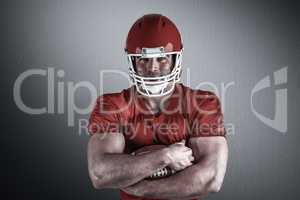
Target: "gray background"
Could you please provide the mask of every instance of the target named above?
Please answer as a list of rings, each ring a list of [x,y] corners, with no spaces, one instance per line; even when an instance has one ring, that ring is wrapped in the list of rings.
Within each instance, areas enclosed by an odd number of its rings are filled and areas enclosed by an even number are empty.
[[[190,68],[191,76],[190,86],[195,87],[202,81],[214,82],[220,89],[220,84],[234,81],[235,85],[228,89],[225,106],[225,122],[235,124],[235,133],[228,136],[230,154],[227,172],[222,190],[217,194],[211,195],[206,199],[296,199],[300,197],[299,156],[299,89],[300,83],[299,56],[300,52],[299,27],[299,4],[292,1],[145,1],[60,1],[56,0],[50,1],[29,0],[2,2],[0,13],[1,31],[0,43],[1,59],[1,147],[3,153],[1,157],[1,191],[10,194],[10,199],[22,198],[39,199],[119,199],[117,190],[94,190],[87,175],[86,153],[87,135],[78,133],[77,120],[74,127],[67,127],[67,114],[28,115],[17,108],[13,99],[13,83],[20,74],[30,68],[44,69],[51,67],[65,70],[65,77],[59,80],[65,82],[89,81],[99,88],[98,83],[99,79],[98,71],[105,69],[120,69],[126,73],[126,61],[123,50],[127,32],[134,21],[139,17],[147,13],[161,13],[171,18],[178,26],[182,34],[185,48],[183,60],[184,72],[182,81],[186,83],[186,69]],[[279,87],[288,89],[288,132],[283,134],[265,125],[254,116],[250,108],[250,91],[258,81],[284,66],[288,66],[288,83]],[[23,86],[22,97],[26,103],[35,107],[45,106],[47,98],[45,77],[36,77],[27,80]],[[272,87],[258,93],[254,102],[257,110],[270,118],[274,115],[274,90],[278,87]],[[127,81],[112,75],[105,78],[104,92],[118,91],[127,86]],[[90,102],[89,92],[83,88],[76,93],[76,105],[84,107]],[[87,119],[89,115],[77,115],[76,119]]]

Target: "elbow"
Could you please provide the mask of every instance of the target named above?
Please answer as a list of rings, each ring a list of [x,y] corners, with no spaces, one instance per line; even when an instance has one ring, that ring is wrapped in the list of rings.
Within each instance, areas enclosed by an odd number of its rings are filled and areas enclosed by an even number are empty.
[[[91,179],[93,187],[98,190],[101,189],[105,188],[105,186],[103,185],[105,185],[102,181],[97,178],[92,178],[94,179]]]
[[[98,180],[94,179],[90,180],[92,181],[92,184],[95,190],[96,188],[98,190],[99,189],[103,189],[103,187],[104,189],[103,184],[101,184]]]
[[[97,189],[102,189],[107,187],[107,180],[105,180],[104,175],[103,177],[104,172],[100,172],[93,169],[92,168],[89,172],[91,181],[94,188]]]
[[[208,184],[207,187],[208,192],[212,193],[216,193],[220,191],[223,183],[223,180],[218,179],[220,178],[215,177],[214,176]]]
[[[212,175],[213,173],[212,174],[205,176],[202,174],[197,177],[194,183],[199,186],[197,192],[198,196],[205,196],[209,194],[210,193],[216,193],[220,191],[223,183],[223,179],[221,179],[214,174],[215,175]]]

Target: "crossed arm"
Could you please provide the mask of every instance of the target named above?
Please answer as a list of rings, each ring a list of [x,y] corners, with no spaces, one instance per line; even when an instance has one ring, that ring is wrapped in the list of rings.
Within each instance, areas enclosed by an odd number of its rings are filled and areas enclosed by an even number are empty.
[[[97,134],[92,136],[89,143],[88,152],[89,173],[94,186],[97,188],[119,188],[128,193],[137,196],[141,196],[149,198],[178,199],[185,199],[196,198],[204,196],[211,192],[218,192],[222,184],[226,169],[228,153],[227,143],[224,137],[199,137],[190,139],[188,145],[192,149],[195,160],[195,164],[167,178],[156,180],[143,180],[149,176],[158,168],[167,166],[169,163],[164,150],[155,151],[144,156],[134,156],[123,153],[125,142],[122,134],[112,134],[102,140]]]
[[[150,198],[177,199],[188,199],[202,197],[211,192],[218,192],[221,187],[225,173],[227,160],[227,150],[228,152],[226,141],[224,137],[206,137],[202,138],[191,138],[189,142],[189,147],[192,148],[196,163],[180,172],[170,177],[162,179],[151,181],[144,180],[136,184],[124,189],[127,192],[137,196],[142,196]]]

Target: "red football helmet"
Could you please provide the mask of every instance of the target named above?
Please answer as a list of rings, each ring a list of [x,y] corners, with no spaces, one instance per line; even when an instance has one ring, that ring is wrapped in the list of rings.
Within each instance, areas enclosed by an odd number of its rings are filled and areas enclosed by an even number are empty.
[[[183,47],[180,34],[174,23],[166,17],[159,14],[149,14],[142,17],[135,22],[128,33],[125,50],[127,54],[129,65],[129,74],[139,93],[146,96],[153,97],[163,96],[173,91],[176,82],[180,81],[181,69],[181,64]],[[175,59],[174,66],[170,74],[157,77],[147,77],[137,74],[134,65],[134,60],[141,57],[144,58],[165,57],[170,54],[174,55]],[[171,42],[174,51],[165,51],[164,47]],[[141,53],[136,52],[137,48],[141,49]]]

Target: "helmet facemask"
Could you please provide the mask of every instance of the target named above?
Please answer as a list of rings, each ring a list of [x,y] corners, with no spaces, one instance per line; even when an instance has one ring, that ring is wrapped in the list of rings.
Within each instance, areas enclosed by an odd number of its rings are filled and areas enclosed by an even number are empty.
[[[181,72],[182,50],[180,51],[165,52],[163,47],[159,47],[157,48],[142,48],[142,52],[139,54],[127,54],[128,61],[129,65],[129,75],[133,84],[135,85],[138,92],[139,93],[145,96],[152,97],[160,97],[166,95],[170,93],[174,90],[176,83],[180,81]],[[143,76],[139,75],[135,69],[135,65],[134,60],[139,57],[143,58],[147,58],[166,57],[167,55],[171,55],[175,57],[173,64],[174,65],[169,74],[155,77]]]

